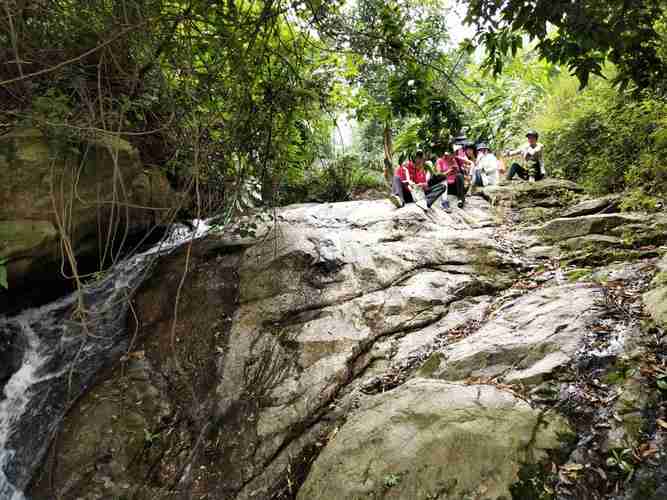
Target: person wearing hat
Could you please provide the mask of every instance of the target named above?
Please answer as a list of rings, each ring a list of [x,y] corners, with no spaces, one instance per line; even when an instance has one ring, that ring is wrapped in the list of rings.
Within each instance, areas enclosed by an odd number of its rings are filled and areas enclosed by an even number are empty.
[[[466,167],[474,165],[466,156],[465,149],[466,141],[461,137],[457,137],[454,142],[453,147],[455,153],[445,153],[436,161],[436,168],[437,174],[430,180],[431,186],[435,183],[440,184],[439,188],[442,192],[438,194],[438,197],[445,193],[457,195],[459,199],[458,208],[464,208],[466,191],[465,184],[465,179]],[[447,203],[445,199],[442,203]],[[431,204],[435,201],[434,199]]]
[[[463,145],[466,157],[469,161],[466,166],[470,169],[472,169],[476,161],[477,156],[477,152],[475,144],[473,141],[466,141]]]
[[[521,164],[516,162],[511,165],[508,176],[510,181],[517,175],[524,180],[529,180],[531,173],[536,181],[542,180],[546,174],[543,155],[544,147],[539,141],[539,133],[534,130],[530,130],[526,135],[528,143],[521,148],[507,153],[507,156],[521,156],[522,160]]]
[[[453,142],[453,149],[456,160],[460,169],[465,172],[467,168],[468,169],[474,167],[474,162],[469,158],[469,154],[468,152],[470,147],[474,147],[474,143],[470,141],[463,135],[455,138]],[[474,150],[472,153],[474,157]]]
[[[495,155],[490,150],[489,146],[485,143],[479,143],[476,147],[478,155],[476,164],[472,176],[473,177],[472,184],[475,187],[482,187],[498,184],[498,161]]]
[[[423,208],[427,208],[418,202],[419,194],[418,190],[428,190],[428,180],[427,173],[424,168],[424,154],[422,150],[417,150],[414,162],[409,160],[397,168],[394,174],[392,182],[392,192],[388,199],[399,209],[408,203],[416,203]]]

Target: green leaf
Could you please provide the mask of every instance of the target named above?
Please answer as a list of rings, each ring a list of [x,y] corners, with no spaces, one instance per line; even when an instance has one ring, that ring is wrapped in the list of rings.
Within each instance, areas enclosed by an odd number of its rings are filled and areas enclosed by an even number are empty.
[[[9,289],[7,278],[7,272],[5,264],[6,260],[0,260],[0,287],[2,287],[6,289]]]

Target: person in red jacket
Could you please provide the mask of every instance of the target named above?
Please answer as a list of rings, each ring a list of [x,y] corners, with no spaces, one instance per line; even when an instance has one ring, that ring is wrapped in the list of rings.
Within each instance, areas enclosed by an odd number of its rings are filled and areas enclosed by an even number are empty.
[[[417,202],[415,190],[420,189],[424,191],[428,189],[428,179],[427,174],[424,168],[424,152],[420,150],[416,153],[414,162],[409,160],[397,168],[394,174],[392,184],[392,193],[389,199],[397,208],[403,207],[407,203],[412,203]],[[421,208],[427,208],[422,206]]]
[[[466,152],[470,143],[460,138],[460,140],[455,141],[454,146],[455,154],[448,153],[444,154],[437,162],[437,179],[445,179],[447,183],[447,194],[455,194],[459,198],[458,207],[463,208],[465,204],[465,196],[466,192],[465,183],[465,176],[468,168],[475,165],[469,158]]]

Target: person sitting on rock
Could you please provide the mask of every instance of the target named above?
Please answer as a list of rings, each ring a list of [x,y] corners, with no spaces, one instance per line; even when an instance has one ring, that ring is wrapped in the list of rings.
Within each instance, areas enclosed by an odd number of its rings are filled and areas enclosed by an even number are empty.
[[[498,161],[495,155],[490,150],[486,143],[481,143],[477,145],[478,157],[474,168],[472,172],[472,183],[473,187],[482,187],[494,185],[498,184]]]
[[[458,163],[455,156],[452,152],[445,151],[436,161],[435,166],[435,173],[429,180],[429,185],[433,193],[431,197],[436,199],[430,200],[432,205],[438,197],[443,196],[442,203],[442,208],[449,209],[448,197],[448,172],[458,169]]]
[[[542,180],[546,174],[544,163],[543,154],[544,146],[539,142],[539,132],[532,130],[526,134],[529,143],[518,149],[507,152],[507,156],[511,157],[516,156],[521,156],[522,160],[522,164],[516,162],[511,165],[507,179],[510,181],[517,175],[525,181],[529,180],[531,173],[536,181]]]
[[[416,203],[419,196],[416,190],[420,189],[425,190],[428,188],[428,181],[427,174],[424,168],[424,151],[418,150],[415,156],[415,162],[409,160],[397,168],[394,175],[392,183],[392,193],[389,199],[397,208],[401,208],[407,203]],[[427,208],[424,205],[420,208]]]
[[[460,169],[465,172],[468,169],[474,166],[474,162],[469,158],[468,154],[468,150],[473,144],[472,142],[467,140],[464,136],[458,136],[454,141],[453,145],[454,155]]]
[[[474,165],[468,158],[465,152],[464,144],[458,144],[455,142],[454,147],[455,151],[454,155],[449,154],[445,155],[439,159],[437,165],[438,175],[445,179],[447,183],[447,194],[454,194],[459,198],[458,207],[463,208],[465,204],[465,196],[466,192],[464,176],[466,172],[466,167]]]
[[[477,156],[477,151],[474,142],[470,141],[466,141],[463,145],[463,147],[465,154],[465,158],[470,162],[466,162],[468,169],[469,167],[470,171],[476,162]]]

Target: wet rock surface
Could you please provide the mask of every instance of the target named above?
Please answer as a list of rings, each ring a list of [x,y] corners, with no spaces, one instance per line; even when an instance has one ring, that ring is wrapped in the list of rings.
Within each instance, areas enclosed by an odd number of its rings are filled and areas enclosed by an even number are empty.
[[[627,470],[658,479],[664,458],[659,445],[667,415],[659,384],[667,385],[663,331],[645,322],[644,302],[662,283],[656,275],[660,241],[647,250],[648,235],[662,224],[659,215],[581,215],[581,205],[566,223],[546,220],[560,232],[625,240],[622,244],[641,253],[634,263],[560,260],[568,251],[526,209],[541,208],[540,217],[556,217],[579,202],[581,189],[564,181],[502,185],[470,199],[466,209],[423,211],[414,205],[395,211],[386,200],[291,206],[276,211],[276,219],[259,223],[254,235],[215,234],[164,259],[134,298],[126,353],[74,406],[29,492],[36,498],[219,498],[223,499],[338,498],[553,498],[566,499],[619,498],[636,487]],[[627,227],[644,231],[634,244],[625,237]]]
[[[0,287],[0,313],[19,311],[34,304],[40,305],[62,297],[49,293],[49,288],[56,289],[63,280],[60,266],[67,275],[73,274],[65,259],[64,265],[61,237],[66,236],[73,254],[78,257],[81,275],[100,270],[100,265],[109,266],[126,244],[130,249],[137,243],[133,238],[170,219],[171,209],[179,205],[179,200],[162,174],[145,169],[140,160],[139,153],[130,143],[116,135],[104,134],[89,137],[79,144],[60,144],[37,129],[26,128],[12,131],[0,137],[0,260],[4,261],[11,294]]]

